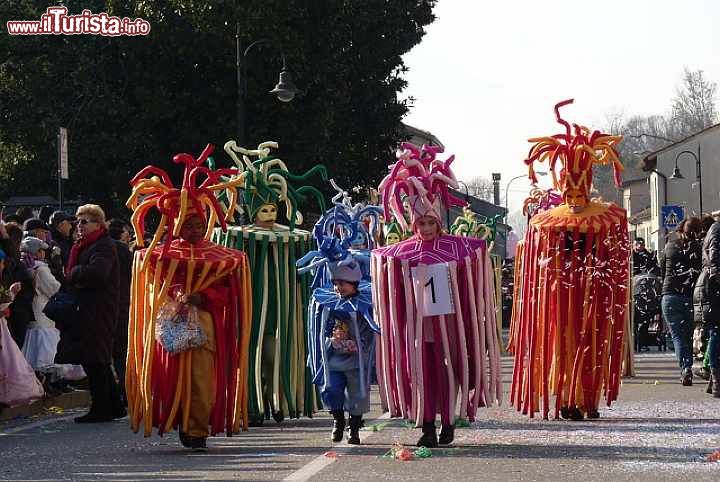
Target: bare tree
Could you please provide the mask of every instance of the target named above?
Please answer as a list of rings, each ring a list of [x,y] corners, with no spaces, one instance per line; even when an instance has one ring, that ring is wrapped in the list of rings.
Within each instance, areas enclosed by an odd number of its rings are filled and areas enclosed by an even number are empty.
[[[682,86],[677,89],[676,95],[672,102],[671,111],[669,116],[671,137],[679,139],[689,136],[714,124],[717,119],[717,112],[715,104],[715,99],[717,88],[717,84],[706,79],[702,70],[691,71],[685,67]]]
[[[507,217],[506,223],[511,226],[516,233],[519,238],[522,239],[527,231],[527,227],[528,221],[526,216],[522,213],[522,209],[510,212]]]
[[[468,194],[478,198],[489,202],[493,202],[494,188],[492,181],[486,177],[480,176],[476,176],[465,183],[468,188]]]
[[[715,100],[717,84],[706,79],[702,70],[691,71],[685,67],[682,84],[676,89],[676,96],[672,99],[669,113],[662,115],[641,116],[637,115],[626,118],[621,114],[614,113],[607,116],[605,131],[623,136],[623,141],[618,147],[620,158],[625,168],[623,179],[634,179],[646,175],[640,170],[639,161],[646,153],[656,151],[670,144],[702,130],[714,124],[718,118]],[[594,169],[594,186],[606,200],[619,201],[619,193],[612,181],[610,170],[604,168]]]

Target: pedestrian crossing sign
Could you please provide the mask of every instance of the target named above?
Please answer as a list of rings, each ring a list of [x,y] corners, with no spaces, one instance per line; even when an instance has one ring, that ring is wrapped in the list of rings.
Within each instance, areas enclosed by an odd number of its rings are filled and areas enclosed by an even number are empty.
[[[666,205],[661,207],[661,213],[663,226],[668,229],[675,229],[683,221],[684,217],[684,211],[681,206],[673,205]]]

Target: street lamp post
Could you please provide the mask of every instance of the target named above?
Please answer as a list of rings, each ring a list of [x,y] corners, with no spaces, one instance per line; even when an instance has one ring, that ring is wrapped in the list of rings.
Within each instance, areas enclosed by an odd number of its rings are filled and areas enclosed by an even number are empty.
[[[261,39],[251,43],[243,52],[240,37],[240,22],[236,21],[236,65],[237,87],[237,121],[238,125],[237,140],[238,145],[244,145],[245,139],[245,91],[246,75],[245,60],[248,54],[254,47],[264,44],[272,44],[279,50],[282,61],[282,69],[279,75],[279,80],[275,87],[269,93],[274,94],[282,102],[290,102],[295,96],[298,90],[294,84],[291,74],[287,67],[286,57],[280,45],[268,39]]]
[[[469,202],[470,197],[469,194],[469,188],[467,184],[463,181],[458,181],[458,184],[463,186],[464,187],[465,195],[465,201],[468,202]]]
[[[527,176],[527,174],[523,174],[514,177],[510,179],[506,185],[505,194],[505,214],[504,218],[507,219],[508,211],[508,194],[509,188],[511,184],[514,180],[522,178]],[[536,176],[537,175],[543,176],[547,175],[547,171],[535,171]]]
[[[678,167],[678,160],[683,154],[687,154],[693,157],[696,163],[696,178],[698,183],[699,199],[699,206],[700,214],[703,214],[703,202],[702,179],[701,166],[700,145],[698,142],[697,154],[689,150],[684,150],[677,154],[675,160],[675,164],[673,172],[669,179],[672,180],[680,180],[685,179]]]

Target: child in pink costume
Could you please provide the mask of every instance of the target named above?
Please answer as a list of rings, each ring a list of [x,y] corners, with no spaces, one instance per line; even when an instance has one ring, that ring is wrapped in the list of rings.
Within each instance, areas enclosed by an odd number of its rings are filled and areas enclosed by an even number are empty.
[[[453,442],[455,416],[475,420],[478,406],[485,406],[501,399],[499,348],[495,316],[492,267],[485,240],[447,235],[442,232],[442,215],[447,207],[464,204],[449,192],[448,186],[458,187],[450,168],[454,156],[442,161],[435,157],[442,150],[435,146],[418,147],[404,142],[396,163],[379,187],[383,197],[386,218],[392,215],[408,230],[403,214],[405,202],[409,205],[413,236],[407,240],[372,251],[373,305],[381,333],[378,355],[378,375],[382,397],[393,416],[414,419],[424,433],[416,445],[430,447]],[[442,426],[439,439],[436,432],[435,419],[439,412]]]

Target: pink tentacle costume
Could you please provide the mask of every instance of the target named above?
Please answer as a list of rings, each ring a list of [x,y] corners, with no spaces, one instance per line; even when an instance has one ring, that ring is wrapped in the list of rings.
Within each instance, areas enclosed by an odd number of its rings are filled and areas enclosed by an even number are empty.
[[[418,426],[435,421],[438,412],[444,427],[453,424],[455,415],[474,421],[478,407],[499,402],[502,396],[500,376],[499,343],[497,335],[492,280],[492,267],[485,241],[474,238],[451,236],[441,232],[441,214],[446,206],[463,205],[462,201],[451,195],[447,186],[456,187],[457,183],[450,167],[454,157],[441,161],[435,157],[441,150],[435,146],[416,146],[404,142],[388,175],[380,184],[386,217],[393,216],[407,229],[403,211],[405,202],[410,207],[413,236],[399,243],[373,250],[371,264],[375,317],[381,329],[377,367],[382,397],[392,416],[414,419]],[[423,231],[425,223],[435,223],[436,231],[430,235]]]

